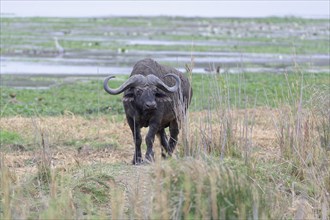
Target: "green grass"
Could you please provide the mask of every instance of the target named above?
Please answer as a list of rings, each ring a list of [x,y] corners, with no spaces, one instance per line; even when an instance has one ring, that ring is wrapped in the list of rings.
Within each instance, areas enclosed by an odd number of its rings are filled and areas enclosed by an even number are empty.
[[[329,51],[329,41],[325,40],[296,40],[289,42],[286,40],[279,45],[271,42],[267,45],[244,45],[245,40],[237,39],[236,45],[220,46],[207,46],[195,45],[193,46],[194,50],[201,52],[235,52],[258,53],[292,54],[294,52],[298,54],[327,54]],[[177,45],[128,45],[112,41],[111,43],[107,42],[93,41],[60,40],[60,44],[67,50],[106,50],[117,51],[119,47],[129,51],[133,50],[136,51],[140,50],[155,51],[188,51],[192,48],[190,44],[178,47]],[[3,48],[1,49],[4,53],[12,51],[15,49],[27,50],[25,45],[30,43],[29,39],[19,38],[2,38],[2,44],[7,46],[11,44],[10,48]],[[48,38],[43,42],[33,43],[36,48],[47,50],[55,50],[54,42],[52,38]],[[192,40],[196,37],[192,37],[186,40]],[[259,41],[259,39],[255,37],[254,41]]]
[[[71,112],[75,114],[87,115],[101,113],[109,113],[113,112],[118,113],[123,113],[120,96],[110,96],[103,92],[101,81],[93,81],[86,83],[79,83],[62,85],[58,87],[53,87],[46,90],[39,90],[21,89],[19,90],[11,88],[1,88],[1,96],[2,116],[11,115],[23,115],[27,116],[40,115],[57,115],[64,114],[67,112]],[[17,100],[14,100],[9,96],[15,94]],[[114,87],[119,83],[113,82]]]
[[[172,51],[190,50],[190,45],[186,46],[142,45],[128,45],[124,42],[116,42],[117,39],[127,39],[128,41],[134,39],[166,40],[207,41],[236,41],[237,45],[229,46],[195,46],[195,51],[227,51],[240,52],[292,54],[292,47],[296,48],[296,53],[301,54],[307,54],[320,53],[325,54],[329,53],[329,45],[328,36],[320,28],[313,32],[315,26],[323,26],[327,27],[327,20],[318,19],[303,19],[291,17],[285,18],[278,18],[274,17],[257,19],[221,18],[183,18],[179,17],[173,18],[163,17],[159,17],[151,19],[147,18],[121,17],[114,17],[110,18],[1,18],[1,54],[8,54],[15,53],[15,50],[35,50],[39,51],[48,50],[55,50],[53,40],[54,32],[64,34],[58,37],[62,45],[67,51],[74,50],[86,50],[90,49],[103,50],[112,50],[117,51],[118,48],[124,48],[127,50],[149,50],[153,51],[157,50]],[[105,42],[77,40],[81,37],[89,36],[92,40],[95,37],[102,37],[109,40]],[[266,45],[245,45],[244,42],[262,42]],[[273,35],[271,29],[274,26],[279,31],[284,33]],[[251,30],[249,29],[252,25],[261,28]],[[126,28],[127,31],[117,30],[116,27]],[[191,27],[191,29],[181,29],[184,27]],[[79,38],[72,41],[71,37]],[[306,31],[302,33],[300,29],[305,29]],[[197,28],[201,31],[192,31]],[[177,33],[176,30],[183,30]],[[174,31],[168,31],[169,28]]]
[[[45,90],[17,89],[5,87],[1,87],[1,116],[11,116],[16,115],[29,116],[62,115],[67,113],[71,113],[79,115],[115,114],[124,114],[121,100],[122,95],[113,96],[106,93],[103,89],[102,79],[85,82],[78,82],[71,84],[66,84],[50,88]],[[213,104],[211,108],[216,108],[220,99],[227,99],[232,107],[237,107],[241,108],[245,107],[266,106],[277,107],[279,103],[290,102],[288,92],[290,88],[296,95],[299,90],[300,74],[294,74],[249,73],[243,74],[223,74],[219,75],[193,74],[192,83],[194,91],[193,100],[191,106],[191,111],[197,111],[210,108],[209,102],[211,100]],[[330,84],[329,73],[320,73],[318,74],[304,74],[304,87],[324,89],[325,91]],[[122,76],[117,80],[111,81],[111,86],[116,87],[120,85],[128,76]],[[308,89],[304,94],[304,100],[310,100],[313,94],[313,89]],[[214,91],[220,91],[219,95]],[[16,99],[11,98],[14,94]]]
[[[12,132],[4,130],[0,130],[0,141],[1,145],[14,144],[20,143],[22,140],[21,136],[19,136],[21,135],[15,132]]]

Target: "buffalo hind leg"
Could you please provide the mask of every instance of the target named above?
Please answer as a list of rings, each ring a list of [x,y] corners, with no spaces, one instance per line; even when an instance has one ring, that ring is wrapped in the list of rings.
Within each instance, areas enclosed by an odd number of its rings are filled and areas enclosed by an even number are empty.
[[[128,123],[132,132],[135,145],[135,151],[134,156],[132,162],[133,165],[139,164],[143,162],[141,150],[142,139],[141,134],[140,128],[137,126],[136,125],[133,118],[127,118]]]
[[[169,146],[168,141],[165,130],[164,128],[158,131],[157,135],[161,143],[161,152],[162,158],[166,159],[166,154],[167,153],[169,152]],[[164,150],[167,152],[165,153]]]
[[[176,146],[178,138],[179,130],[178,125],[176,121],[172,121],[170,124],[169,128],[170,132],[169,149],[168,154],[171,156]]]

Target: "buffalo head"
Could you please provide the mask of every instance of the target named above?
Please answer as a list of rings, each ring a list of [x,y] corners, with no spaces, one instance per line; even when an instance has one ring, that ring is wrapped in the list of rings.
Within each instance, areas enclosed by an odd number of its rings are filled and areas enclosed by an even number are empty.
[[[165,77],[173,77],[176,82],[174,86],[169,86],[164,83],[161,79],[154,75],[149,75],[145,76],[140,74],[134,75],[132,76],[117,89],[113,89],[108,86],[109,79],[115,78],[115,76],[111,76],[107,77],[104,81],[104,88],[106,92],[112,95],[116,95],[124,92],[123,102],[134,102],[137,108],[143,111],[152,111],[157,110],[158,104],[156,103],[162,102],[171,101],[171,98],[166,94],[177,92],[181,82],[179,76],[171,73],[164,76]]]

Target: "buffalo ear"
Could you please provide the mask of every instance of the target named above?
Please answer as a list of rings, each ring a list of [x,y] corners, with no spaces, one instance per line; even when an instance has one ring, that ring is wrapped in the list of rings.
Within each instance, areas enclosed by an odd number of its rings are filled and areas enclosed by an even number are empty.
[[[122,100],[125,102],[129,102],[134,101],[134,94],[133,90],[128,90],[124,95]]]
[[[156,95],[155,96],[157,101],[160,102],[170,102],[172,99],[167,95],[163,93],[156,93]]]

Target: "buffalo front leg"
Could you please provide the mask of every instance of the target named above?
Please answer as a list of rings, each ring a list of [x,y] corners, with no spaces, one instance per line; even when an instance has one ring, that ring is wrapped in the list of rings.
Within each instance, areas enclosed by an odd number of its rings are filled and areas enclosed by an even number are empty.
[[[141,132],[139,126],[136,125],[136,123],[133,118],[128,118],[127,120],[129,125],[132,132],[135,145],[135,151],[134,156],[132,162],[134,165],[142,163],[143,159],[142,161],[141,145],[142,141]]]
[[[158,126],[154,124],[150,124],[152,125],[149,125],[149,130],[146,137],[146,141],[147,149],[145,157],[147,161],[152,162],[154,161],[154,156],[153,145],[156,133],[157,133]]]
[[[162,149],[161,147],[162,156],[165,160],[166,156],[166,155],[164,151],[165,150],[167,154],[169,152],[169,148],[168,141],[165,130],[164,128],[160,130],[157,134],[158,137],[161,143]]]
[[[172,121],[174,122],[171,122],[169,128],[170,132],[169,149],[168,154],[171,156],[176,146],[178,138],[179,130],[178,125],[176,121]]]

